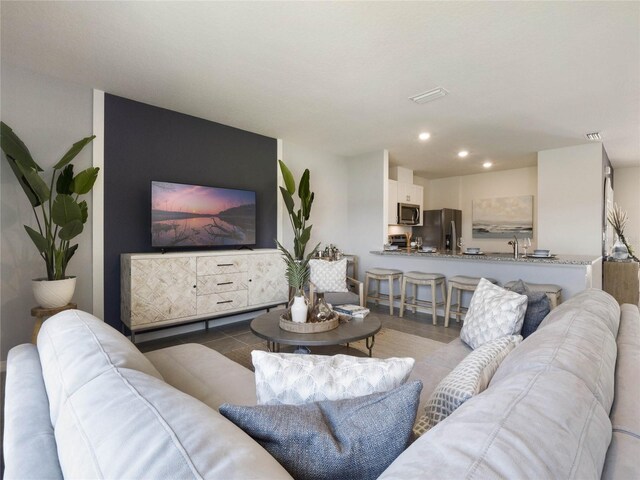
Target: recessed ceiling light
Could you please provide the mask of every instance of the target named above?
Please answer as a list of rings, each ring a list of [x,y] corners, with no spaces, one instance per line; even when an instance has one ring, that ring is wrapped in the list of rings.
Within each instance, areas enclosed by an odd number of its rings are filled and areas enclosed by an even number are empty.
[[[418,135],[419,140],[424,141],[428,140],[430,137],[430,133],[426,132],[423,132]]]
[[[593,133],[589,133],[585,134],[585,137],[589,140],[595,141],[599,141],[603,139],[602,138],[599,132],[591,132]]]
[[[409,99],[418,104],[423,104],[443,97],[448,94],[448,91],[443,88],[439,87],[434,89],[409,97]]]
[[[468,156],[469,154],[469,152],[465,150],[463,150],[457,153],[458,157],[463,158]]]
[[[483,167],[488,169],[489,168],[494,164],[490,161],[485,161],[482,165]]]

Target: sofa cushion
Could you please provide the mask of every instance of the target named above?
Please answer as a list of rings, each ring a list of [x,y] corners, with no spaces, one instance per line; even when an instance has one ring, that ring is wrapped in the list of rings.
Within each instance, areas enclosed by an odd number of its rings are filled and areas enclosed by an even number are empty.
[[[381,475],[380,479],[492,479],[496,478],[515,479],[595,479],[600,477],[606,451],[611,438],[611,426],[606,412],[582,382],[570,373],[557,370],[530,372],[510,377],[508,381],[492,384],[482,393],[467,401],[450,416],[418,439]],[[525,340],[512,354],[525,345]]]
[[[31,344],[22,344],[11,349],[8,354],[5,398],[3,448],[5,465],[3,479],[63,479],[59,463],[54,431],[50,419],[49,407],[39,358],[36,346]]]
[[[241,430],[217,412],[190,396],[143,372],[121,368],[112,368],[101,373],[70,395],[60,411],[55,431],[60,462],[65,478],[91,478],[124,479],[142,478],[175,479],[206,478],[243,479],[255,477],[258,471],[263,478],[290,478],[284,469],[261,447]],[[70,369],[61,372],[65,377],[74,373]]]
[[[149,359],[162,375],[167,383],[184,392],[196,398],[212,408],[217,410],[221,404],[226,403],[245,405],[256,405],[255,380],[253,372],[216,351],[199,344],[183,344],[145,353],[145,356]]]
[[[319,355],[276,353],[253,350],[252,359],[255,370],[256,394],[259,405],[276,404],[299,404],[316,401],[345,399],[390,390],[406,382],[415,362],[413,358],[394,358],[384,359],[353,357],[346,355],[323,356]]]
[[[527,303],[527,297],[504,289],[483,278],[478,284],[470,303],[460,334],[460,338],[474,349],[487,342],[503,336],[519,335],[521,330]]]
[[[280,462],[295,479],[329,480],[347,478],[355,480],[376,478],[407,446],[415,418],[421,386],[420,382],[411,382],[390,391],[345,400],[314,402],[301,405],[264,405],[253,407],[223,405],[219,411],[252,436]]]
[[[527,295],[527,306],[523,322],[521,333],[522,337],[526,338],[536,330],[544,318],[548,315],[551,310],[551,303],[546,293],[542,291],[533,291],[521,279],[511,285],[508,289],[522,295]]]
[[[617,341],[618,353],[615,374],[615,396],[610,415],[613,431],[613,438],[607,453],[605,467],[602,478],[606,480],[612,479],[640,478],[640,465],[638,461],[640,457],[640,408],[637,403],[640,396],[640,385],[638,381],[640,361],[640,313],[637,306],[629,304],[621,305],[621,314],[619,330]]]
[[[123,368],[141,371],[162,380],[162,376],[145,356],[123,335],[112,327],[90,314],[79,310],[66,310],[48,319],[43,325],[38,336],[37,344],[50,406],[51,421],[55,428],[59,409],[74,392],[85,385],[88,381],[113,368]]]
[[[522,336],[509,336],[499,338],[486,343],[474,350],[449,374],[442,380],[430,397],[425,408],[424,417],[424,422],[419,422],[424,426],[424,430],[413,429],[415,433],[420,434],[436,425],[447,417],[467,400],[485,390],[498,367],[504,359],[522,340]]]
[[[496,372],[490,383],[502,382],[525,371],[539,371],[553,369],[566,371],[582,381],[598,400],[606,412],[610,411],[614,394],[614,374],[617,351],[615,338],[611,331],[606,315],[596,314],[591,311],[597,298],[608,304],[609,295],[602,291],[593,290],[588,300],[581,295],[575,296],[558,307],[549,315],[556,314],[556,320],[550,323],[546,322],[505,359]],[[616,303],[615,310],[620,311]],[[563,316],[557,316],[558,310]]]
[[[320,292],[347,292],[348,290],[346,281],[347,259],[344,258],[337,261],[333,261],[313,259],[309,261],[310,273],[310,280]]]

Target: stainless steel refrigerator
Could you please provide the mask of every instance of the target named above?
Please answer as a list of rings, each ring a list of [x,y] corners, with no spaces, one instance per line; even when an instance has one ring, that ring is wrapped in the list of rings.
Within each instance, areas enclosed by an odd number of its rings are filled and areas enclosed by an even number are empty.
[[[446,208],[438,210],[425,210],[423,213],[423,226],[416,227],[412,227],[412,238],[419,236],[423,238],[423,246],[430,246],[435,247],[441,252],[451,250],[453,246],[457,244],[461,236],[461,226],[462,211],[453,209]],[[453,237],[455,229],[455,240]]]

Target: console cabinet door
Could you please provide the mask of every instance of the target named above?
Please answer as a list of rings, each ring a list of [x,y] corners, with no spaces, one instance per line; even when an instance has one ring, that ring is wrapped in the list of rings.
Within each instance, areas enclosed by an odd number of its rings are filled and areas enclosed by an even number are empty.
[[[196,315],[196,257],[179,257],[177,258],[147,259],[135,259],[131,261],[131,323],[133,327],[169,320]]]
[[[284,303],[288,300],[288,288],[285,276],[285,264],[280,253],[276,252],[268,254],[248,255],[249,265],[248,298],[249,306],[281,302]]]

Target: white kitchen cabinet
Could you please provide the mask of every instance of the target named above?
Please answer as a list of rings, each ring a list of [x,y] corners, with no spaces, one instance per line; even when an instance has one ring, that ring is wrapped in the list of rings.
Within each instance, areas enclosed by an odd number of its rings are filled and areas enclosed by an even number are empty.
[[[262,249],[253,251],[216,251],[157,254],[121,254],[121,315],[123,323],[134,332],[164,326],[173,325],[286,303],[288,296],[284,262],[279,251],[274,249]]]

